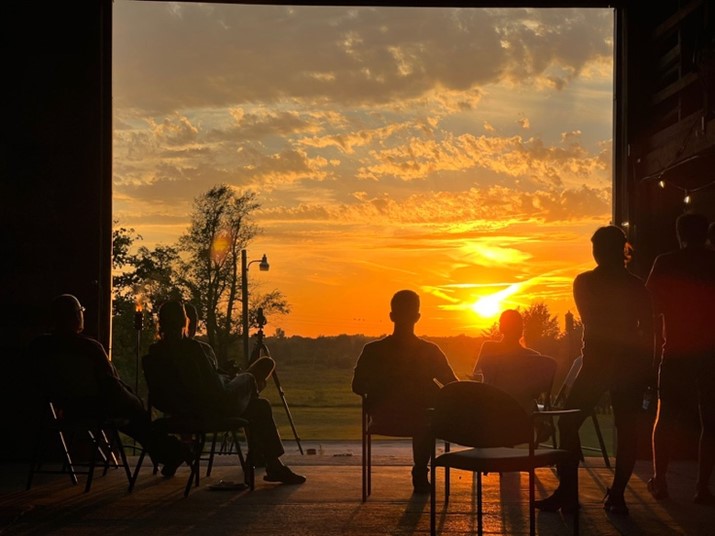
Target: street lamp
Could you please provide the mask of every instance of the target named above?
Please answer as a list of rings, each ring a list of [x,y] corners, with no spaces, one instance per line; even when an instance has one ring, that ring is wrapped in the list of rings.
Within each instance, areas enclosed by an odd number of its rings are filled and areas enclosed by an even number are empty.
[[[258,262],[260,271],[268,271],[270,267],[265,253],[261,259],[253,260],[247,263],[247,253],[244,248],[241,252],[241,269],[242,291],[242,320],[243,342],[244,357],[247,366],[249,363],[249,331],[248,308],[248,269],[251,264]]]

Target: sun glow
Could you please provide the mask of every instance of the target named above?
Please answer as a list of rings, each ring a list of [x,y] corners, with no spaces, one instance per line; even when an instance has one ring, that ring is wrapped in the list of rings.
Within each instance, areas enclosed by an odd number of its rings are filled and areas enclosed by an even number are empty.
[[[481,298],[472,305],[472,310],[479,315],[485,318],[495,317],[501,311],[501,299],[496,295]]]
[[[472,304],[471,309],[477,314],[484,318],[491,318],[497,316],[503,309],[505,299],[514,294],[520,289],[521,285],[520,283],[515,283],[500,291],[490,295],[482,297]]]

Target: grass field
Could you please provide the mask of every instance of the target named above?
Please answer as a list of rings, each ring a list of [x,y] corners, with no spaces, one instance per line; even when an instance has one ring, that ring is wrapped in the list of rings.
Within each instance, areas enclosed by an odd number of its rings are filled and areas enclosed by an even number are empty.
[[[352,369],[345,369],[298,365],[282,365],[276,371],[300,440],[318,441],[323,440],[360,440],[360,398],[351,391]],[[294,437],[287,414],[277,390],[272,381],[262,394],[273,403],[274,417],[284,440],[289,442]],[[589,450],[598,447],[598,441],[591,420],[587,419],[581,429],[580,437],[587,455],[600,455],[599,451]],[[614,435],[613,418],[611,414],[600,414],[598,418],[605,444],[612,457],[614,449]]]

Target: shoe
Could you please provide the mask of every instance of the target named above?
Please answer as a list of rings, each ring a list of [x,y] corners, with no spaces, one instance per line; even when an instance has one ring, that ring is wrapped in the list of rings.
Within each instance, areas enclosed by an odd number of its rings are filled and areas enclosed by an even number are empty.
[[[623,495],[614,495],[611,489],[607,488],[606,494],[604,498],[603,506],[605,510],[611,513],[621,515],[629,515],[629,510],[625,502]]]
[[[176,454],[172,460],[163,464],[161,471],[162,476],[166,478],[172,478],[175,474],[178,468],[184,463],[190,466],[193,462],[194,458],[191,447],[184,443],[179,443]]]
[[[710,491],[706,488],[701,490],[696,491],[693,501],[695,504],[708,505],[715,505],[715,496]]]
[[[267,470],[263,480],[267,482],[279,482],[284,484],[293,485],[301,484],[305,482],[306,478],[293,472],[288,466],[281,466],[281,468],[270,471]]]
[[[175,463],[173,461],[172,463],[164,464],[161,470],[161,475],[165,478],[172,478],[175,474],[178,468],[182,462]]]
[[[667,489],[667,485],[663,482],[663,483],[658,482],[655,478],[651,478],[647,483],[647,489],[656,500],[664,500],[669,498],[669,494]]]
[[[545,499],[537,500],[534,503],[535,507],[540,510],[546,512],[555,512],[560,511],[567,514],[576,512],[580,507],[577,501],[566,499],[563,492],[557,489],[553,494]]]
[[[256,380],[265,382],[273,372],[275,368],[275,362],[271,357],[262,356],[254,361],[245,371],[255,376]]]
[[[413,493],[418,494],[431,494],[431,484],[428,478],[428,468],[420,469],[412,469],[412,475]]]

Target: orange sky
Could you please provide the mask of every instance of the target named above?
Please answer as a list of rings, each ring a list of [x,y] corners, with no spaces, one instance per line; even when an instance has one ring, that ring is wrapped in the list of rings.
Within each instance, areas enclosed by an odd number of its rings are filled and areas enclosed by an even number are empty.
[[[289,335],[383,334],[390,331],[389,300],[394,291],[410,287],[422,295],[422,318],[417,328],[420,335],[476,335],[494,323],[500,310],[543,301],[559,316],[572,309],[571,285],[574,275],[592,266],[589,237],[598,226],[609,224],[611,196],[612,11],[604,10],[306,8],[115,1],[114,18],[114,211],[120,225],[136,228],[147,246],[172,243],[186,229],[193,198],[220,182],[257,194],[261,207],[254,219],[264,232],[249,246],[249,260],[268,254],[270,272],[248,271],[256,292],[280,289],[292,305],[289,316],[269,318],[268,333],[279,327]]]

